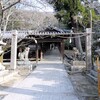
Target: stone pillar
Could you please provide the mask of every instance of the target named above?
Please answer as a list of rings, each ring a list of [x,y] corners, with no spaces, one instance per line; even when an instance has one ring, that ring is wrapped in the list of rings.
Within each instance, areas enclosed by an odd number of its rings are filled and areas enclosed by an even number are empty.
[[[18,32],[15,30],[13,31],[12,32],[12,36],[11,49],[11,69],[14,69],[12,70],[16,69],[16,62],[17,58],[16,60],[17,56],[17,36]]]
[[[92,43],[91,44],[92,40],[92,33],[91,28],[87,28],[86,31],[86,33],[89,35],[86,35],[86,70],[89,71],[91,69],[92,65],[92,53],[91,49]]]

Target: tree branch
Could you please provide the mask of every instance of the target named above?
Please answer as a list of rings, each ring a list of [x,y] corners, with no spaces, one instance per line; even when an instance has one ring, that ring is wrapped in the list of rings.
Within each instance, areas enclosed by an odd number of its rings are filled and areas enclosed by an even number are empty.
[[[38,8],[43,11],[45,12],[45,10],[43,10],[43,7],[41,7],[33,5],[28,2],[22,2],[20,3],[26,6],[28,6],[34,8]]]
[[[21,1],[22,0],[19,0],[14,3],[3,9],[3,12],[12,7]]]

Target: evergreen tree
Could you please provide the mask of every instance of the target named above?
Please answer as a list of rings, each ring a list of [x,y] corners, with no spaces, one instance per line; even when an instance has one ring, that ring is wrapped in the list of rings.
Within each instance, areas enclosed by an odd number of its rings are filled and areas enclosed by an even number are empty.
[[[72,27],[77,28],[77,24],[78,26],[79,24],[78,28],[82,29],[82,28],[86,27],[90,27],[90,11],[89,13],[90,8],[84,5],[88,5],[88,1],[86,0],[53,0],[51,3],[52,3],[56,12],[56,15],[55,15],[59,21],[64,23],[68,27],[71,29]],[[92,10],[93,20],[96,20],[98,18],[95,13],[95,10],[94,9],[90,9]],[[78,17],[78,15],[80,12],[83,17],[82,19]],[[85,3],[83,4],[82,5],[82,1]]]
[[[77,16],[79,12],[80,12],[84,9],[82,5],[81,4],[80,0],[56,0],[52,2],[54,4],[54,8],[57,13],[56,16],[57,17],[59,21],[63,22],[65,24],[66,22],[66,25],[70,28],[74,27],[75,28],[77,23],[76,22],[75,16]]]
[[[51,2],[53,5],[56,12],[56,15],[55,15],[59,21],[59,22],[63,22],[67,27],[68,28],[72,29],[70,28],[74,27],[74,32],[81,31],[86,28],[88,27],[89,28],[90,26],[90,8],[85,5],[88,5],[88,0],[55,0],[50,0],[53,2]],[[75,41],[77,47],[82,54],[82,50],[80,38],[76,38]],[[92,11],[92,17],[93,19],[97,19],[97,17],[95,13],[94,9],[91,9]],[[78,17],[78,15],[80,12],[83,17],[82,19]],[[82,1],[83,1],[83,5],[82,2]]]

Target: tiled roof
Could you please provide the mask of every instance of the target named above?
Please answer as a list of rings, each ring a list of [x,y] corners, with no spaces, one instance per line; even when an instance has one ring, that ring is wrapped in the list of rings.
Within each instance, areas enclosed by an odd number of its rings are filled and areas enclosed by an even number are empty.
[[[76,35],[82,35],[84,33],[73,33],[59,32],[43,32],[29,31],[18,31],[18,38],[25,38],[26,36],[33,35],[34,37],[37,36],[61,36],[62,35],[63,36],[74,35],[78,34]],[[7,39],[11,38],[12,34],[12,31],[8,31],[4,33],[3,38],[6,39],[7,37]]]

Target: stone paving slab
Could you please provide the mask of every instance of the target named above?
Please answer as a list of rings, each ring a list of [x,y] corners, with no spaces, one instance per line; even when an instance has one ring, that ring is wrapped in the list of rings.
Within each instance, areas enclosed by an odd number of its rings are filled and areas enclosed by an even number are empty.
[[[50,55],[50,57],[47,61],[43,61],[39,62],[39,63],[35,71],[34,71],[25,79],[21,82],[4,91],[0,91],[0,93],[9,94],[2,100],[78,100],[77,96],[76,96],[72,85],[69,79],[68,75],[65,70],[64,67],[64,66],[60,60],[60,56]],[[57,57],[57,59],[55,58]],[[52,61],[51,60],[52,57]],[[54,59],[53,57],[54,56]]]

